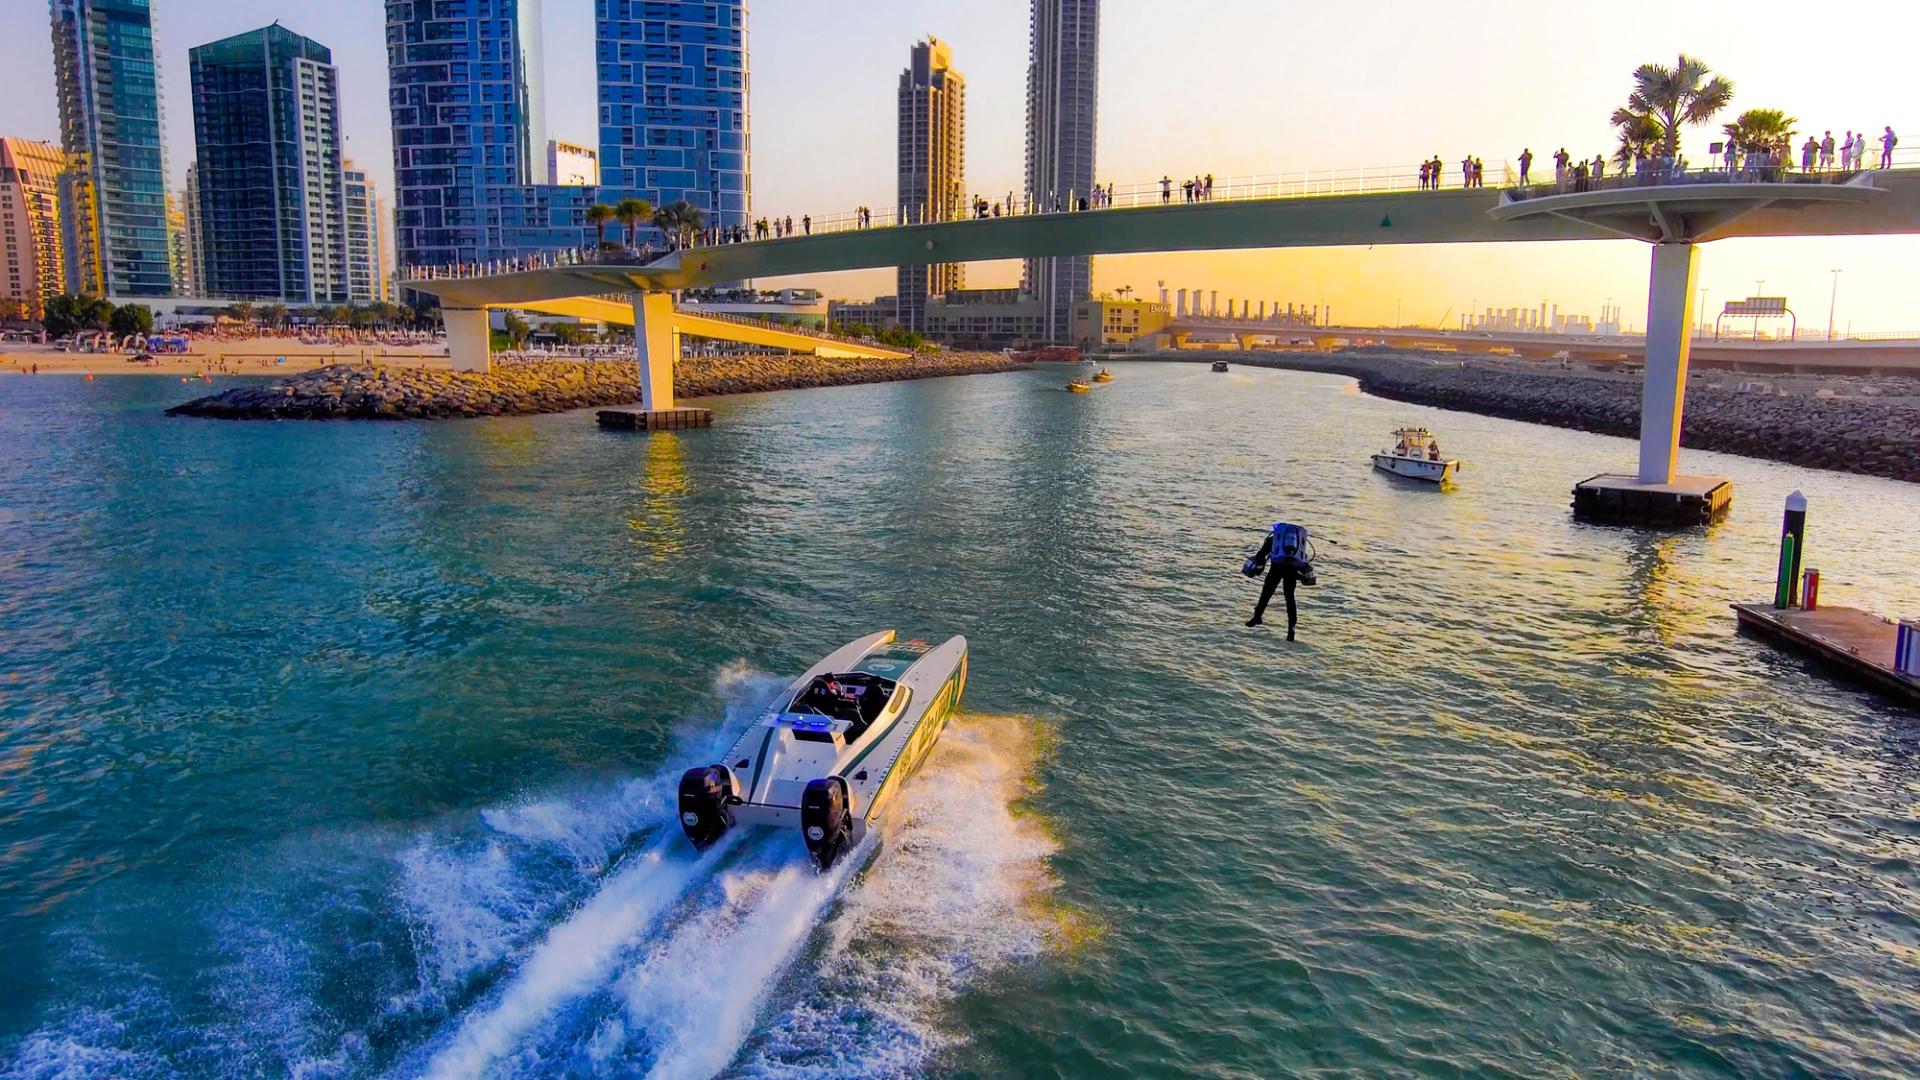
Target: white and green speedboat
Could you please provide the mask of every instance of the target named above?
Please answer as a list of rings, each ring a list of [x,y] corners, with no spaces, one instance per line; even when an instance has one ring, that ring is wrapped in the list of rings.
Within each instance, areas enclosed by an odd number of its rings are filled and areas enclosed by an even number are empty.
[[[937,646],[920,641],[899,642],[891,629],[858,639],[826,657],[785,689],[717,764],[687,771],[680,782],[678,801],[683,830],[698,849],[710,846],[738,824],[798,828],[813,859],[825,870],[860,842],[887,809],[908,777],[923,763],[959,703],[968,674],[967,639],[956,636]]]

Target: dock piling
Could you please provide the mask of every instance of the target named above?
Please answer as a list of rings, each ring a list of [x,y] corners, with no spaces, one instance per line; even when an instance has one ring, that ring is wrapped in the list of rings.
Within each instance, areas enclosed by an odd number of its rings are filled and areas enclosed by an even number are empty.
[[[1804,555],[1807,500],[1801,492],[1795,491],[1787,497],[1783,522],[1781,548],[1776,582],[1775,609],[1785,609],[1796,606],[1801,567]]]

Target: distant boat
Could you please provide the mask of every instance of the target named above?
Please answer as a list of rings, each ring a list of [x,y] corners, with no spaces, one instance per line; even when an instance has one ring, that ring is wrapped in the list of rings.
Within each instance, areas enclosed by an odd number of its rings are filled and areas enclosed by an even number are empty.
[[[1090,384],[1085,380],[1079,379],[1075,379],[1066,384],[1065,389],[1071,392],[1082,394],[1089,393],[1091,388]]]
[[[1230,370],[1227,362],[1223,360],[1215,360],[1211,366],[1211,370],[1216,373],[1225,373]]]
[[[1460,468],[1459,460],[1442,458],[1432,433],[1423,427],[1404,427],[1395,431],[1397,442],[1395,446],[1372,455],[1373,466],[1378,470],[1402,477],[1439,484],[1447,483]]]
[[[1111,370],[1104,367],[1092,376],[1092,382],[1108,383],[1114,380],[1114,376]]]

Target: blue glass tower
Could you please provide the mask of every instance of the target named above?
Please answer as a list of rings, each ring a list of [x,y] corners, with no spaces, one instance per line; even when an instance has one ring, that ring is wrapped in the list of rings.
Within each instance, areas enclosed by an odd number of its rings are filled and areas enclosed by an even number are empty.
[[[276,24],[189,50],[196,142],[196,193],[204,246],[201,273],[210,296],[278,300],[296,304],[346,303],[349,297],[344,177],[337,73],[328,48]]]
[[[659,206],[683,199],[703,211],[709,224],[725,227],[747,224],[751,211],[750,164],[748,3],[744,0],[596,0],[596,29],[604,202],[635,196]]]
[[[151,3],[147,0],[50,0],[53,52],[63,148],[72,163],[61,184],[67,256],[66,278],[69,291],[121,297],[166,296],[173,292],[166,208],[166,171]]]
[[[538,0],[386,0],[390,103],[395,159],[395,247],[402,267],[483,262],[578,246],[586,232],[584,213],[594,189],[546,185],[540,69],[540,16]]]

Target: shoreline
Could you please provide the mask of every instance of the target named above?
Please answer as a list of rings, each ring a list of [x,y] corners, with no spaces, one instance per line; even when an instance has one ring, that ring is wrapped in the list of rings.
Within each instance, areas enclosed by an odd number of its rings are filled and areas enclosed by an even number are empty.
[[[625,359],[541,361],[500,364],[486,374],[367,365],[332,365],[262,385],[238,387],[167,408],[166,415],[232,420],[331,419],[412,420],[543,414],[635,404],[639,397],[637,365]],[[908,360],[821,359],[811,355],[751,356],[682,359],[676,369],[676,399],[683,400],[738,394],[856,385],[1025,370],[1029,365],[997,353],[942,353],[917,356]]]
[[[1903,377],[1817,376],[1808,380],[1832,387],[1865,389],[1898,384],[1912,396],[1858,394],[1851,396],[1792,395],[1738,387],[1773,387],[1796,377],[1696,371],[1688,386],[1682,446],[1803,466],[1920,483],[1920,380]],[[1245,366],[1354,377],[1364,392],[1385,399],[1543,425],[1638,439],[1642,388],[1638,374],[1589,369],[1546,370],[1466,362],[1457,354],[1358,348],[1333,354],[1289,353],[1277,351],[1119,354],[1112,358],[1208,364],[1218,360]]]

